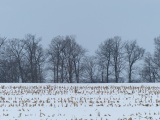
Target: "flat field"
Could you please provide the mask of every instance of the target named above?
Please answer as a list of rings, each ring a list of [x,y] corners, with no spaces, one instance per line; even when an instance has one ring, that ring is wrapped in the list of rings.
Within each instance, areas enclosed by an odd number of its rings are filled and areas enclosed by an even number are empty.
[[[140,83],[134,84],[96,84],[54,84],[48,83],[50,84],[0,84],[0,120],[160,120],[160,84],[138,84]]]

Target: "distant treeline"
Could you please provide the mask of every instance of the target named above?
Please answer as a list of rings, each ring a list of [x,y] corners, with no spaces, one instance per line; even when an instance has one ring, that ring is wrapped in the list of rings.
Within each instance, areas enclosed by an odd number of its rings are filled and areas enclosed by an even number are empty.
[[[111,38],[106,39],[103,43],[101,43],[95,52],[93,56],[89,55],[87,50],[77,43],[74,36],[58,36],[53,38],[50,43],[47,49],[45,51],[41,43],[41,38],[37,38],[35,35],[29,34],[22,39],[17,38],[9,39],[0,37],[0,82],[3,83],[42,83],[46,82],[61,83],[107,83],[111,82],[120,83],[127,82],[131,83],[138,82],[159,82],[160,78],[160,36],[154,39],[155,46],[155,50],[153,56],[150,52],[145,53],[145,49],[139,46],[136,40],[130,41],[124,41],[118,36]]]

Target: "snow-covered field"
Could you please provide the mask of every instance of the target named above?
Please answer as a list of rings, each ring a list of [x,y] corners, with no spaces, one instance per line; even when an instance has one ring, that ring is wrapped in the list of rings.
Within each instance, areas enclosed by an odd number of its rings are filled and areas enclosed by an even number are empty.
[[[160,120],[160,85],[158,84],[124,84],[50,84],[52,83],[46,84],[39,84],[0,84],[0,120]]]

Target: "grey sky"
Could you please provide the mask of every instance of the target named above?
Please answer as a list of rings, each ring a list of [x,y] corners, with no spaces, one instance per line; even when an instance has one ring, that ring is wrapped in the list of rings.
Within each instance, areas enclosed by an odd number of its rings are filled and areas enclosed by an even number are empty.
[[[34,34],[38,36],[43,38],[43,42],[44,46],[48,45],[52,38],[58,35],[76,35],[76,41],[89,50],[92,55],[97,48],[99,44],[107,38],[112,37],[116,35],[121,36],[123,40],[137,40],[138,44],[143,47],[148,51],[153,52],[154,48],[154,44],[153,39],[160,35],[160,0],[0,0],[0,35],[5,36],[9,38],[17,37],[18,38],[23,38],[25,34],[29,33]]]

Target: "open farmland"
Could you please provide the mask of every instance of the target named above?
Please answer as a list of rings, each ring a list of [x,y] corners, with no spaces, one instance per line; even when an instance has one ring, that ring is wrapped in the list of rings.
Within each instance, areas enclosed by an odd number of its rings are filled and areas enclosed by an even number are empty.
[[[3,120],[48,120],[140,120],[160,120],[160,85],[156,84],[0,84],[0,119]]]

